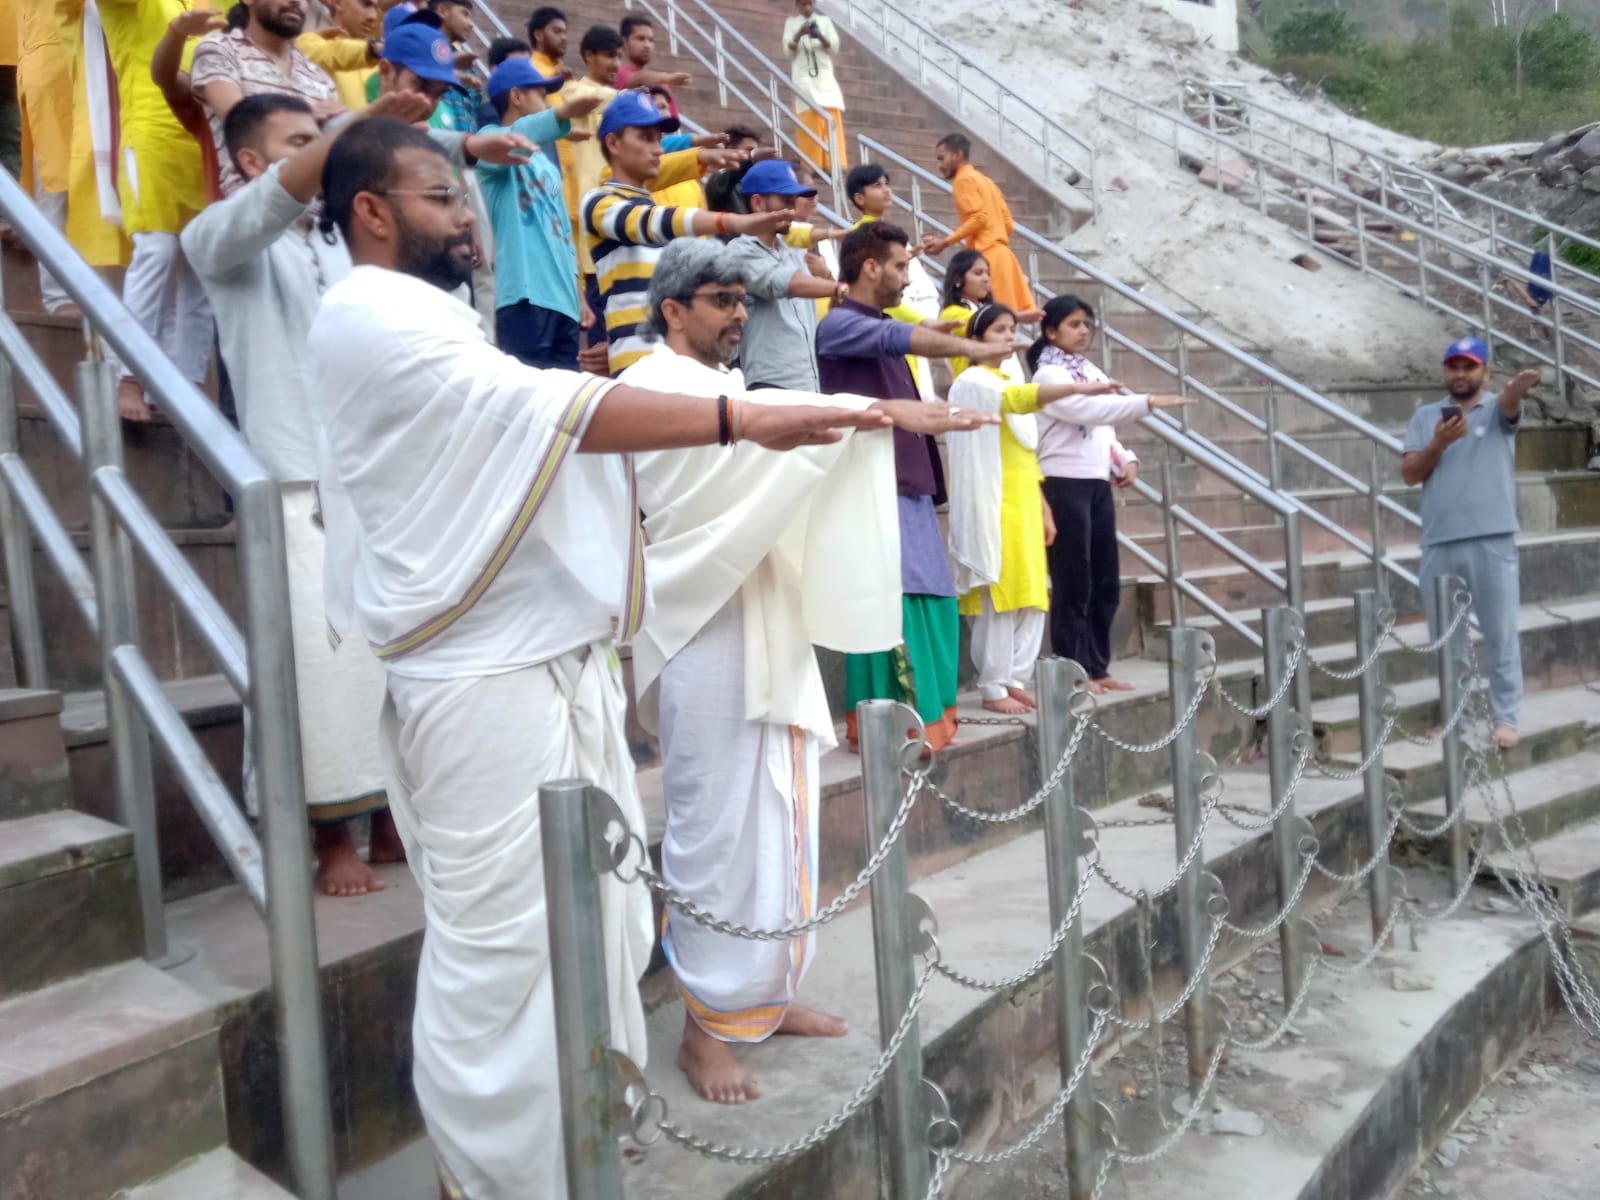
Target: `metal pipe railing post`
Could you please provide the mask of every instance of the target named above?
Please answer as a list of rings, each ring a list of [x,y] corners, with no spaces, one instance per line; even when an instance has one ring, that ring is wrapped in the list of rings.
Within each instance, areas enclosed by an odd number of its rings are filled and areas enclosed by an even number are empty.
[[[1283,528],[1285,560],[1284,577],[1286,585],[1286,603],[1304,622],[1306,609],[1301,521],[1301,514],[1297,509],[1284,513]],[[1312,721],[1312,694],[1309,655],[1305,655],[1298,669],[1293,693],[1296,709],[1308,724]]]
[[[1361,755],[1368,765],[1363,775],[1364,806],[1370,853],[1382,855],[1382,861],[1369,876],[1371,915],[1374,938],[1380,936],[1388,921],[1392,903],[1386,840],[1390,819],[1388,808],[1388,781],[1378,748],[1383,734],[1387,705],[1393,697],[1384,686],[1380,659],[1375,657],[1381,640],[1380,610],[1386,607],[1386,598],[1376,589],[1360,589],[1355,594],[1357,663],[1373,660],[1372,666],[1358,680]]]
[[[1057,928],[1070,908],[1080,889],[1079,858],[1082,846],[1072,771],[1068,770],[1045,802],[1045,835],[1051,923]],[[1080,913],[1055,953],[1053,962],[1058,1055],[1063,1086],[1071,1079],[1088,1044],[1089,1024],[1083,962],[1082,918]],[[1041,658],[1036,668],[1039,713],[1038,734],[1041,777],[1049,779],[1069,746],[1074,718],[1072,708],[1076,688],[1087,676],[1080,665],[1060,658]],[[1090,1078],[1087,1072],[1064,1113],[1069,1200],[1086,1200],[1093,1192],[1096,1157]]]
[[[76,378],[83,433],[85,478],[90,508],[90,534],[96,591],[107,721],[111,748],[117,820],[132,834],[145,959],[158,963],[168,954],[149,729],[113,666],[113,652],[121,645],[139,646],[137,596],[131,543],[94,484],[99,471],[121,472],[123,462],[122,433],[111,366],[103,361],[85,360],[78,365]]]
[[[24,687],[42,689],[48,686],[43,634],[32,555],[32,533],[9,487],[0,483],[0,548],[4,557],[13,651],[17,664],[19,681]],[[20,456],[20,440],[16,410],[14,374],[9,359],[0,355],[0,455]]]
[[[539,798],[549,951],[549,971],[553,994],[567,1200],[622,1200],[624,1195],[618,1130],[613,1116],[609,988],[606,973],[600,870],[596,857],[605,830],[595,828],[593,792],[586,780],[564,780],[540,785]]]
[[[1290,908],[1300,876],[1300,823],[1293,800],[1287,800],[1293,780],[1297,756],[1296,739],[1302,725],[1287,696],[1269,711],[1266,720],[1270,794],[1273,809],[1284,806],[1272,825],[1272,840],[1280,909]],[[1285,683],[1293,644],[1304,636],[1303,622],[1292,608],[1278,607],[1263,609],[1264,684],[1268,697],[1275,696]],[[1285,1010],[1299,994],[1307,967],[1303,957],[1303,942],[1293,921],[1286,916],[1279,927]]]
[[[295,668],[292,649],[281,493],[276,482],[265,478],[252,481],[236,495],[240,535],[238,545],[245,606],[244,633],[251,687],[249,697],[251,748],[267,887],[267,923],[286,1144],[296,1192],[304,1200],[336,1200],[336,1173],[312,891],[307,885],[311,859],[305,800]]]
[[[1168,578],[1171,612],[1171,628],[1175,632],[1184,626],[1184,610],[1181,584],[1182,576],[1182,549],[1179,523],[1173,510],[1176,503],[1175,474],[1172,462],[1168,459],[1161,465],[1162,497],[1161,501],[1167,554]]]
[[[1272,381],[1268,381],[1264,402],[1264,412],[1268,475],[1269,481],[1274,490],[1282,490],[1282,474],[1281,453],[1278,441],[1279,409],[1276,386]]]
[[[1209,967],[1203,962],[1208,933],[1203,878],[1206,868],[1203,852],[1194,854],[1176,887],[1184,980],[1195,984],[1185,1009],[1186,1043],[1191,1092],[1198,1099],[1198,1089],[1209,1068],[1212,1049],[1209,1008]],[[1200,831],[1202,808],[1198,772],[1200,756],[1198,729],[1193,719],[1171,744],[1177,854],[1183,855]],[[1169,675],[1172,716],[1175,724],[1188,710],[1202,684],[1202,673],[1210,662],[1211,638],[1202,631],[1188,628],[1172,630]]]
[[[906,903],[909,893],[908,855],[903,838],[896,841],[870,885],[878,1009],[881,1043],[886,1047],[900,1025],[915,989],[913,910]],[[889,1200],[922,1200],[930,1182],[927,1103],[922,1081],[922,1050],[919,1031],[913,1024],[882,1084],[884,1125],[880,1132],[880,1156],[887,1166]],[[906,706],[885,699],[861,702],[858,711],[868,853],[872,852],[889,834],[903,798],[901,751],[907,744],[906,732],[916,717]]]
[[[1461,703],[1462,679],[1462,652],[1469,643],[1464,620],[1455,635],[1438,648],[1437,657],[1440,693],[1441,721],[1448,726],[1443,738],[1444,794],[1447,817],[1454,817],[1464,803],[1464,746],[1459,722],[1451,721]],[[1456,819],[1447,834],[1450,878],[1454,894],[1466,886],[1468,867],[1468,830],[1465,819]],[[1453,620],[1457,594],[1465,592],[1465,582],[1456,576],[1444,575],[1433,580],[1435,608],[1441,633]]]
[[[1375,441],[1369,444],[1369,518],[1371,529],[1372,562],[1374,578],[1374,588],[1380,593],[1387,593],[1384,562],[1386,555],[1385,514],[1383,506],[1384,484],[1380,448]]]

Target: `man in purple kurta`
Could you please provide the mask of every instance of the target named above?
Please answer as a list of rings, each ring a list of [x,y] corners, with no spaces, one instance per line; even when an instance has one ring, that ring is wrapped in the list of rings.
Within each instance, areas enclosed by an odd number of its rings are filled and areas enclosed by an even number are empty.
[[[898,699],[913,706],[925,722],[930,749],[942,749],[955,735],[959,631],[957,595],[937,521],[936,506],[946,501],[943,469],[933,437],[894,430],[900,525],[904,644],[889,652],[846,656],[847,728],[852,748],[857,744],[856,706],[865,699]],[[994,360],[994,346],[892,319],[883,311],[898,304],[908,284],[909,240],[904,230],[882,221],[857,226],[840,244],[840,274],[849,294],[818,324],[816,340],[819,382],[823,393],[854,393],[884,399],[920,398],[905,355]]]

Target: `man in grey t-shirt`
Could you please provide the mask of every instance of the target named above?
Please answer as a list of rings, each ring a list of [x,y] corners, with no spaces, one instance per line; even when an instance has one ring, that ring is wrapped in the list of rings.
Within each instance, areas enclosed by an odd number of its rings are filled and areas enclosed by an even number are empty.
[[[816,299],[843,297],[843,286],[810,274],[803,250],[786,244],[787,226],[761,235],[745,234],[728,244],[745,283],[748,319],[741,344],[739,362],[749,387],[818,391],[818,380],[815,349]],[[797,197],[816,196],[816,189],[799,183],[790,162],[771,160],[752,165],[741,182],[741,192],[752,213],[773,212],[792,208]]]
[[[1408,485],[1422,485],[1422,555],[1419,576],[1431,637],[1437,638],[1452,615],[1435,611],[1433,583],[1441,575],[1456,575],[1466,581],[1486,644],[1490,700],[1495,722],[1495,743],[1504,750],[1517,745],[1517,718],[1523,687],[1518,629],[1519,591],[1514,445],[1524,397],[1541,378],[1537,370],[1523,370],[1498,395],[1484,390],[1489,378],[1488,349],[1480,338],[1464,338],[1449,346],[1443,364],[1449,396],[1421,407],[1411,418],[1404,444],[1403,478]]]

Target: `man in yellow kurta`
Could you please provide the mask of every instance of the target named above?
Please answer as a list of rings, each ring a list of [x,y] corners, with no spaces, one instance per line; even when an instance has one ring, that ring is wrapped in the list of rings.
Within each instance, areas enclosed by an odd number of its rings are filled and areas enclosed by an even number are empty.
[[[376,0],[333,0],[331,7],[332,24],[325,28],[301,33],[294,44],[311,62],[325,70],[334,80],[341,101],[350,111],[359,111],[368,105],[368,84],[377,74],[375,40],[379,33],[379,7]]]
[[[189,7],[181,0],[98,0],[106,41],[117,78],[120,118],[120,153],[118,179],[124,230],[133,241],[133,252],[124,281],[123,304],[187,377],[198,383],[204,379],[212,341],[210,311],[203,288],[182,257],[177,235],[205,205],[204,174],[199,145],[178,121],[151,75],[150,62],[173,17]],[[149,420],[150,413],[139,380],[124,375],[118,386],[119,411],[128,420]]]
[[[17,85],[22,131],[20,182],[33,196],[39,208],[60,230],[65,228],[72,128],[72,85],[69,62],[55,20],[50,0],[15,0],[15,18],[18,42]],[[41,298],[46,312],[76,314],[76,308],[52,275],[40,268]]]
[[[91,266],[121,266],[128,261],[129,245],[118,224],[119,214],[108,214],[101,200],[100,170],[111,170],[110,161],[97,168],[93,124],[96,119],[106,121],[113,107],[111,92],[103,87],[108,73],[103,62],[88,61],[85,52],[85,0],[55,0],[48,10],[69,70],[71,127],[69,139],[66,233],[71,244]],[[36,0],[21,0],[29,5]]]
[[[923,251],[935,256],[961,241],[984,256],[989,265],[994,299],[1021,314],[1035,310],[1035,303],[1020,264],[1009,245],[1015,222],[1002,192],[996,184],[968,161],[971,144],[965,134],[953,133],[942,138],[935,149],[939,173],[952,183],[955,204],[961,224],[946,237],[924,234]]]

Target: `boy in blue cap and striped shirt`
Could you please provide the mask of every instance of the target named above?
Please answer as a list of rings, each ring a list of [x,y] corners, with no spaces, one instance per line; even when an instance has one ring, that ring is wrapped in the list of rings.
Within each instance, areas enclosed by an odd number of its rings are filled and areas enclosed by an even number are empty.
[[[1518,627],[1519,589],[1515,471],[1515,439],[1525,396],[1540,381],[1538,370],[1523,370],[1499,394],[1485,391],[1490,376],[1488,347],[1481,339],[1466,336],[1449,346],[1443,359],[1448,396],[1419,408],[1411,419],[1404,442],[1403,477],[1406,485],[1422,485],[1422,530],[1419,578],[1431,638],[1439,637],[1454,615],[1435,610],[1434,581],[1445,574],[1460,577],[1466,582],[1485,641],[1495,745],[1508,750],[1518,745],[1517,722],[1523,687]],[[1466,628],[1460,629],[1460,645],[1465,646]]]
[[[561,172],[546,154],[536,154],[520,165],[479,164],[477,173],[494,236],[495,270],[496,340],[501,349],[533,367],[578,370],[579,328],[587,328],[595,318],[583,299],[576,250],[565,206]],[[586,115],[602,103],[600,95],[585,96],[551,108],[549,94],[561,90],[564,78],[543,76],[528,58],[507,58],[491,74],[486,88],[501,123],[485,131],[508,128],[542,147],[570,134],[572,118]]]

